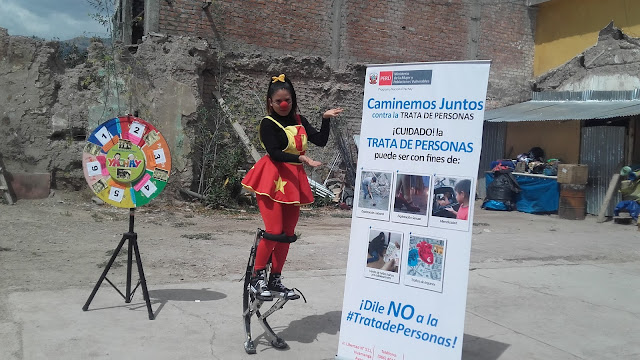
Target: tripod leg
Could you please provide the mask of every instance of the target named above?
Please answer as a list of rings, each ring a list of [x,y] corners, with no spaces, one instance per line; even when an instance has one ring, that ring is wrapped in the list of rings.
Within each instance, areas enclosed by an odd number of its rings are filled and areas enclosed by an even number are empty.
[[[154,320],[154,316],[153,311],[151,305],[145,278],[140,254],[137,242],[137,236],[131,240],[133,243],[134,250],[141,284],[143,292],[143,296],[147,306],[148,314],[150,320]]]
[[[130,303],[132,299],[131,289],[132,267],[133,246],[133,242],[129,241],[128,245],[127,264],[127,270],[126,289],[125,303]],[[124,236],[130,235],[128,236],[132,235],[128,233]],[[137,236],[134,233],[133,236]]]
[[[110,269],[121,249],[127,239],[124,235],[120,242],[116,248],[103,272],[95,286],[90,296],[87,301],[83,307],[83,311],[87,311],[89,306],[98,290],[101,284],[106,277]]]

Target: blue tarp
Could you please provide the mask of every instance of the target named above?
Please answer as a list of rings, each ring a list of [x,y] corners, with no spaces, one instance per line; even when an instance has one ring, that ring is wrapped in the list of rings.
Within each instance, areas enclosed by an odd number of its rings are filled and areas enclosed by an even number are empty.
[[[516,210],[528,213],[544,213],[557,212],[559,205],[559,185],[555,178],[548,178],[513,174],[522,191],[516,195]],[[494,180],[494,174],[488,171],[485,175],[486,184],[487,186]]]

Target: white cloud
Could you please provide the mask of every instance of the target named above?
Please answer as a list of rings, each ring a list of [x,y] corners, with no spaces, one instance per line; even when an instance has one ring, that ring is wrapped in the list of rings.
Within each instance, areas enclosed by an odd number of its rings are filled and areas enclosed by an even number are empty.
[[[106,36],[106,29],[101,25],[87,15],[83,17],[77,18],[73,17],[68,14],[61,11],[50,12],[43,15],[39,15],[27,9],[15,0],[0,0],[0,26],[8,29],[10,35],[36,36],[47,39],[57,38],[64,40],[78,36]]]

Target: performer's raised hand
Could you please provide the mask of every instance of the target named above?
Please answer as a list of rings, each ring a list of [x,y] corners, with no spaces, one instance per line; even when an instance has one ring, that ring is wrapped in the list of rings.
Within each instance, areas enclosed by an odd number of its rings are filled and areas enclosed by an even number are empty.
[[[343,112],[343,109],[341,108],[336,108],[328,110],[323,114],[323,118],[325,119],[328,119],[336,116]]]

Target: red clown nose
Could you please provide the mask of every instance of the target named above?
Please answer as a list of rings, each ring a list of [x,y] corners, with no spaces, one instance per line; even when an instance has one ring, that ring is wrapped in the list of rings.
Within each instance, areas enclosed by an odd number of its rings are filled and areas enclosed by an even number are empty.
[[[279,104],[280,109],[284,110],[288,109],[289,104],[287,103],[289,102],[283,101]]]

